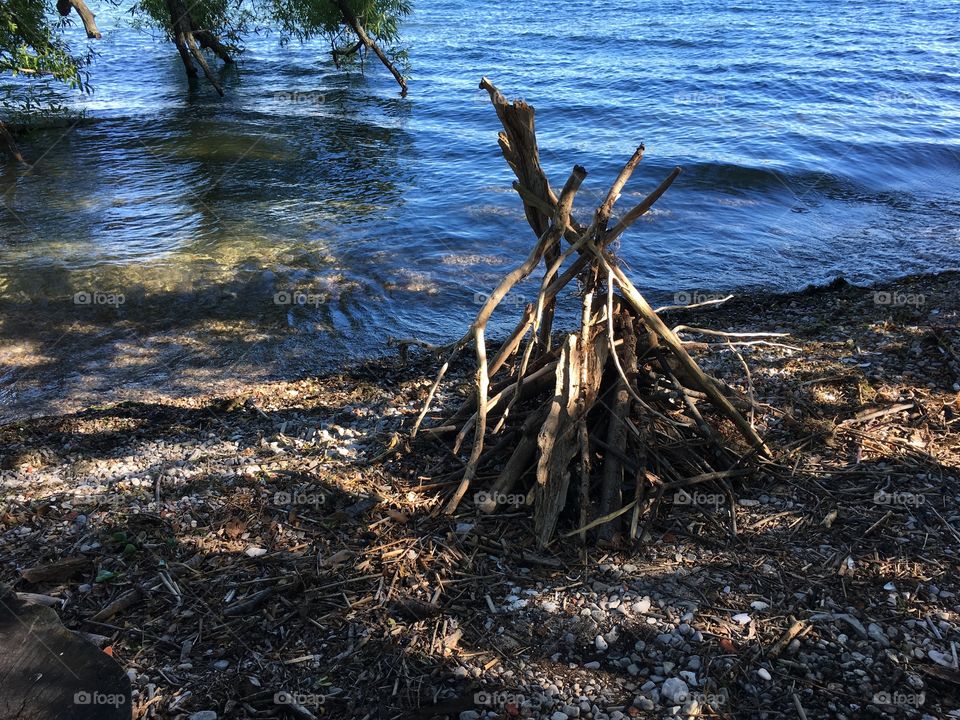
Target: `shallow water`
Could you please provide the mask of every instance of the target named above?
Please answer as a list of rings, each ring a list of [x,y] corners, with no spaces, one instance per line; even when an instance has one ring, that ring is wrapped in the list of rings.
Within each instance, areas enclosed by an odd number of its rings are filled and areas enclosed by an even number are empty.
[[[638,9],[634,2],[560,2],[549,5],[440,0],[419,5],[404,30],[413,63],[410,95],[400,99],[391,77],[373,61],[364,75],[335,71],[322,43],[282,49],[269,37],[251,43],[239,67],[222,71],[226,99],[201,82],[189,88],[172,47],[125,27],[122,13],[102,7],[94,95],[77,101],[96,122],[33,134],[21,143],[33,169],[6,168],[0,179],[0,302],[3,306],[0,394],[5,418],[149,391],[188,391],[251,379],[313,372],[384,349],[388,336],[448,341],[463,329],[481,294],[526,253],[533,239],[496,144],[497,119],[477,81],[486,74],[510,97],[523,97],[536,107],[542,161],[556,187],[576,162],[590,170],[578,206],[585,217],[638,143],[646,143],[646,157],[620,202],[623,209],[644,196],[677,164],[685,171],[653,211],[624,238],[620,252],[638,286],[658,302],[700,290],[794,289],[841,274],[856,282],[956,267],[960,228],[960,5],[950,0],[827,3],[817,0],[792,2],[655,0]],[[123,304],[75,304],[74,295],[85,292],[123,295]],[[302,291],[305,305],[282,304],[292,291]]]

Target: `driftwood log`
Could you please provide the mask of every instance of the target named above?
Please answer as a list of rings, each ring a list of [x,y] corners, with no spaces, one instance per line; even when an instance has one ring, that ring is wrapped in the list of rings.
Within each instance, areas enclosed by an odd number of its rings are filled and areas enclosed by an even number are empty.
[[[583,538],[593,530],[605,541],[641,537],[640,517],[650,517],[678,491],[713,482],[733,506],[730,478],[747,473],[750,459],[770,452],[753,426],[734,406],[746,402],[700,369],[675,333],[663,322],[619,266],[609,246],[649,210],[681,173],[677,167],[644,200],[611,223],[614,205],[643,156],[643,145],[631,156],[587,224],[573,218],[573,201],[588,172],[575,165],[558,195],[554,193],[539,160],[533,107],[522,101],[509,102],[486,77],[479,83],[488,93],[504,130],[498,135],[501,152],[517,178],[513,186],[523,201],[526,218],[538,240],[526,259],[492,290],[466,334],[452,346],[410,435],[416,437],[453,359],[472,343],[476,354],[477,371],[474,391],[450,417],[442,418],[430,430],[454,433],[453,452],[469,450],[457,486],[443,508],[449,515],[456,511],[470,487],[484,491],[477,503],[483,512],[491,512],[519,490],[533,506],[534,532],[541,547],[554,538],[561,511],[579,509],[579,528],[571,532]],[[527,304],[518,323],[505,342],[489,358],[485,334],[491,316],[507,295],[542,263],[546,266],[536,301]],[[578,303],[579,329],[556,336],[552,326],[559,301]],[[703,416],[697,404],[704,399],[712,406],[714,423],[729,423],[738,447]],[[476,487],[481,468],[489,483]]]

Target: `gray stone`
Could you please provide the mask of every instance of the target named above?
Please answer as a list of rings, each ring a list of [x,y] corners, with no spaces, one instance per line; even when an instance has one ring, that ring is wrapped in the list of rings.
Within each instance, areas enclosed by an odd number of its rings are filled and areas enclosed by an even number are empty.
[[[887,635],[879,625],[875,623],[870,623],[867,629],[867,633],[870,638],[884,647],[890,647],[890,641]]]
[[[665,680],[661,688],[661,694],[666,701],[673,703],[679,703],[684,701],[689,693],[689,689],[686,683],[682,680],[678,678],[670,678]]]
[[[680,671],[679,676],[684,680],[690,685],[695,687],[699,685],[699,681],[695,673],[688,670],[683,670],[685,671]]]

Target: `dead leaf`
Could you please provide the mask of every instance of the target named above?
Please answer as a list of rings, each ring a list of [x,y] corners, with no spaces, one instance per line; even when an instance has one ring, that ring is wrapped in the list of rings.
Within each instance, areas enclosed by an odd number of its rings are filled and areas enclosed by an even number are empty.
[[[344,549],[325,559],[320,559],[318,563],[320,567],[333,567],[344,563],[354,557],[354,552],[350,550]]]
[[[838,517],[838,512],[835,508],[827,514],[824,518],[821,524],[828,529],[830,529],[833,523]]]
[[[397,522],[403,524],[407,523],[410,519],[408,515],[397,510],[391,508],[386,511],[388,516]]]
[[[246,521],[238,519],[232,519],[224,527],[224,533],[228,539],[237,539],[246,529],[247,525]]]

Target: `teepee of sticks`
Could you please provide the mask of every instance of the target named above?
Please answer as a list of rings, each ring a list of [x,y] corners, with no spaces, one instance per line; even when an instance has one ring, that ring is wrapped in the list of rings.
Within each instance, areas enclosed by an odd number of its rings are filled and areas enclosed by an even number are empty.
[[[452,515],[471,486],[481,511],[493,512],[502,499],[524,494],[533,507],[534,532],[541,547],[552,539],[562,510],[579,511],[579,527],[567,536],[595,530],[604,541],[637,537],[640,517],[652,518],[661,503],[704,483],[714,483],[731,504],[735,501],[729,479],[746,473],[749,457],[769,451],[755,429],[735,407],[746,402],[728,387],[705,374],[624,273],[609,247],[662,196],[681,172],[677,167],[642,201],[609,227],[614,204],[643,156],[643,145],[634,152],[587,225],[572,218],[573,201],[588,172],[575,165],[557,197],[540,165],[532,107],[520,100],[510,103],[486,77],[479,85],[488,92],[504,130],[498,135],[501,152],[518,179],[512,185],[523,201],[526,218],[538,240],[526,260],[502,279],[483,304],[467,333],[452,346],[410,435],[416,437],[452,360],[472,343],[477,357],[475,389],[452,416],[421,432],[454,436],[452,450],[469,454],[464,466],[453,475],[459,483],[443,509]],[[513,332],[490,358],[484,333],[493,312],[517,284],[532,273],[543,260],[545,271],[536,301],[527,304]],[[567,299],[578,304],[579,329],[559,336],[552,332],[556,303]],[[729,422],[747,444],[738,453],[697,407],[702,400],[710,404],[715,423]],[[577,292],[561,294],[573,282]]]

